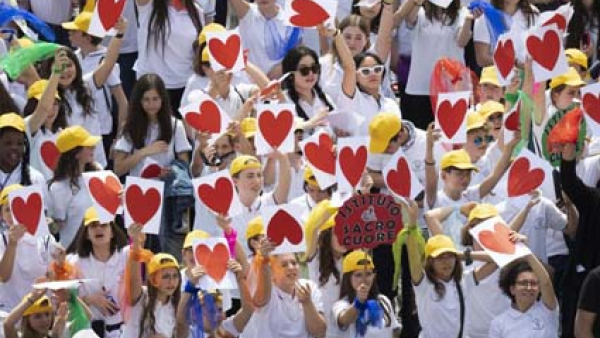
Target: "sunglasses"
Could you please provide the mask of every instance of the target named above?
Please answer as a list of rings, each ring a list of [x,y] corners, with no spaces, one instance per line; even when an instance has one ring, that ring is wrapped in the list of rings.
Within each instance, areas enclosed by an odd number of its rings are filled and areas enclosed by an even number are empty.
[[[363,76],[369,76],[372,74],[379,74],[383,72],[384,68],[384,66],[382,65],[374,65],[376,66],[368,67],[362,67],[358,69],[358,72]]]
[[[315,74],[319,74],[321,69],[321,68],[320,64],[316,64],[316,63],[311,66],[302,66],[298,67],[298,72],[303,76],[307,76],[311,72]]]
[[[476,147],[477,146],[481,145],[484,142],[488,143],[488,144],[494,141],[494,140],[493,136],[489,135],[487,135],[484,137],[480,136],[476,137],[473,141]]]

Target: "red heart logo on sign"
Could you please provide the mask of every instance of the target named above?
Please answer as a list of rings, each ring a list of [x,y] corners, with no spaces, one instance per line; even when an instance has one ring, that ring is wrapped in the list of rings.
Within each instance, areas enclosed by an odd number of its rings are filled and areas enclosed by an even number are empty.
[[[361,146],[357,148],[355,153],[352,148],[348,147],[344,147],[340,152],[339,157],[340,168],[342,172],[352,187],[356,187],[359,183],[366,166],[367,156],[367,150],[365,146]]]
[[[483,246],[492,251],[504,254],[514,254],[515,250],[515,243],[511,242],[509,238],[511,231],[509,228],[502,224],[498,223],[494,225],[494,231],[484,230],[478,233],[479,243]]]
[[[333,151],[333,142],[327,134],[324,133],[319,136],[318,140],[318,144],[313,142],[307,143],[304,150],[306,158],[314,167],[322,171],[331,175],[335,175],[335,154]]]
[[[506,129],[509,130],[514,131],[519,130],[520,120],[520,104],[521,106],[520,100],[516,108],[511,112],[509,114],[504,123]]]
[[[140,176],[140,177],[150,179],[157,178],[160,176],[162,168],[157,164],[150,164],[144,168]]]
[[[465,116],[467,112],[467,103],[465,99],[461,99],[452,104],[448,101],[445,101],[440,104],[436,115],[439,122],[441,128],[449,139],[452,139],[460,128],[464,120]]]
[[[545,22],[542,26],[549,26],[553,24],[556,24],[561,31],[564,32],[565,31],[567,26],[567,22],[566,18],[562,15],[558,13],[555,14],[555,15]]]
[[[201,184],[198,188],[198,194],[203,203],[210,209],[220,215],[227,215],[231,206],[234,192],[232,182],[227,178],[221,177],[216,180],[214,188],[208,184]]]
[[[503,79],[507,77],[515,66],[516,56],[513,41],[509,39],[504,41],[499,41],[496,49],[493,56],[494,62]]]
[[[521,157],[514,162],[509,171],[508,184],[508,193],[510,197],[520,196],[528,193],[539,187],[543,182],[545,178],[545,174],[542,169],[538,168],[530,170],[530,163],[527,158]]]
[[[126,2],[126,0],[98,0],[97,8],[99,17],[103,28],[107,31],[114,27],[122,13]]]
[[[296,14],[290,18],[290,22],[296,26],[308,28],[317,26],[322,23],[329,19],[330,15],[317,3],[313,1],[303,0],[296,0],[292,2],[292,9],[298,14]]]
[[[115,215],[121,202],[120,199],[119,194],[123,187],[117,178],[108,175],[103,182],[99,177],[92,177],[89,181],[89,189],[92,196],[97,202],[101,206],[111,214]]]
[[[229,258],[229,251],[226,245],[222,243],[217,243],[212,250],[205,244],[201,244],[196,247],[195,256],[198,263],[203,267],[206,272],[206,274],[219,283],[223,279],[227,271],[227,265]]]
[[[297,245],[303,240],[303,233],[302,228],[296,219],[284,210],[278,210],[271,219],[267,227],[267,237],[278,246],[282,244],[285,238],[290,244]]]
[[[187,123],[191,126],[198,131],[207,132],[215,134],[220,132],[221,128],[221,116],[220,109],[216,103],[211,101],[205,101],[200,104],[199,108],[199,112],[188,112],[184,117]]]
[[[555,66],[560,54],[560,39],[556,31],[546,31],[543,37],[543,39],[541,39],[536,36],[529,36],[526,41],[527,49],[533,60],[549,71],[551,71]]]
[[[280,147],[292,129],[294,121],[294,118],[292,112],[288,110],[281,110],[276,118],[272,111],[267,110],[260,114],[258,121],[258,125],[262,135],[265,140],[271,147],[276,148]]]
[[[591,93],[586,93],[583,97],[582,102],[583,100],[583,107],[586,113],[596,122],[600,124],[600,98],[595,95]]]
[[[214,57],[214,59],[227,69],[232,69],[236,62],[238,58],[240,52],[241,44],[240,36],[236,34],[230,36],[226,39],[225,43],[220,40],[216,38],[211,39],[208,43],[208,47],[212,56]]]
[[[54,170],[56,167],[60,153],[58,149],[53,141],[45,141],[40,148],[40,152],[42,159],[44,163],[49,169]]]
[[[398,195],[406,198],[410,198],[411,186],[411,176],[408,164],[404,157],[399,157],[396,168],[391,170],[387,173],[386,180],[387,185],[392,191]]]
[[[27,197],[27,201],[20,197],[17,197],[12,200],[11,209],[17,224],[22,224],[32,236],[36,234],[42,213],[42,199],[40,193],[32,193]]]
[[[144,193],[140,187],[136,185],[132,185],[125,191],[126,206],[133,221],[140,224],[144,225],[149,222],[159,209],[161,202],[161,196],[159,192],[156,188],[150,188]]]

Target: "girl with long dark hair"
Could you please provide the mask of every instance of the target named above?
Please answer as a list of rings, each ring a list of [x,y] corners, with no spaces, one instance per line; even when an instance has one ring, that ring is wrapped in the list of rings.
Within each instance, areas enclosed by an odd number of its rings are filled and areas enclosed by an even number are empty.
[[[592,0],[574,0],[570,2],[573,6],[573,15],[568,27],[568,34],[566,42],[566,48],[574,48],[582,50],[590,58],[589,62],[590,66],[594,61],[598,60],[600,47],[600,2]]]

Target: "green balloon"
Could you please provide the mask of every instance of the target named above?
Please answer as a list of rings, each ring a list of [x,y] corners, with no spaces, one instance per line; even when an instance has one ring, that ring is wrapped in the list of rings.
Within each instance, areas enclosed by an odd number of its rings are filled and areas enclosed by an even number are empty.
[[[52,57],[57,49],[62,46],[52,43],[40,42],[29,47],[16,49],[0,59],[0,67],[6,72],[9,77],[13,80],[19,77],[25,69],[36,62]]]

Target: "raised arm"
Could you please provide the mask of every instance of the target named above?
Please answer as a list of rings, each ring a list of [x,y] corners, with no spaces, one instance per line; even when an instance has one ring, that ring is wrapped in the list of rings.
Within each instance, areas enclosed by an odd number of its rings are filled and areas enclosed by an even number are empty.
[[[409,212],[409,226],[407,227],[410,231],[406,242],[409,262],[409,265],[412,283],[415,285],[419,285],[422,281],[424,273],[423,266],[423,258],[415,232],[420,231],[417,225],[418,206],[415,201],[410,201],[407,209]]]
[[[514,138],[509,143],[505,144],[501,157],[496,164],[491,174],[483,180],[479,188],[480,198],[484,198],[486,196],[492,191],[504,174],[508,168],[510,164],[511,158],[512,153],[515,147],[520,140],[520,133],[516,133]]]
[[[287,155],[277,151],[276,156],[279,168],[279,174],[277,183],[273,193],[273,196],[277,204],[283,204],[287,203],[290,188],[291,184],[291,168],[289,159]]]
[[[58,86],[58,82],[62,72],[69,61],[66,51],[63,49],[59,49],[56,54],[54,63],[52,69],[52,73],[48,81],[48,83],[33,113],[28,121],[28,126],[31,134],[34,135],[45,122],[48,116],[53,109]]]
[[[394,27],[394,3],[398,0],[388,0],[381,3],[383,7],[381,16],[380,25],[377,37],[375,48],[377,54],[385,64],[389,57],[393,39],[392,34]]]
[[[4,333],[6,338],[19,338],[18,330],[14,327],[23,319],[23,313],[39,299],[45,294],[46,290],[44,289],[34,289],[31,294],[22,299],[20,303],[11,311],[6,319],[5,319],[3,324],[4,328]]]
[[[250,9],[250,6],[248,2],[244,0],[228,0],[228,2],[233,8],[239,20],[242,20]]]
[[[342,81],[342,90],[343,94],[349,97],[353,97],[355,93],[357,85],[356,70],[356,66],[351,52],[346,43],[342,34],[338,29],[333,35],[334,42],[338,53],[339,59],[344,73]]]
[[[435,163],[433,152],[434,143],[440,136],[439,132],[434,129],[435,125],[432,121],[429,125],[427,130],[425,159],[424,160],[426,177],[425,190],[426,203],[428,208],[433,208],[435,205],[437,197],[438,181],[438,172]],[[411,2],[413,0],[408,0]]]
[[[423,4],[425,0],[405,0],[403,3],[394,15],[394,26],[398,26],[402,21],[402,20],[406,20],[408,26],[414,27],[417,21],[418,13],[419,10]]]
[[[114,66],[118,59],[121,46],[122,45],[123,35],[125,32],[127,25],[127,21],[122,17],[120,17],[114,28],[117,30],[117,35],[112,38],[108,47],[106,55],[104,59],[95,70],[93,74],[93,78],[95,86],[98,88],[102,87],[105,84],[108,77],[112,71]]]
[[[460,29],[456,38],[457,44],[459,47],[463,48],[467,45],[470,40],[472,36],[472,29],[474,18],[474,14],[466,8],[467,13]]]
[[[442,222],[454,211],[454,207],[442,207],[427,211],[424,216],[426,222],[429,229],[433,235],[443,234],[443,226]]]
[[[553,310],[557,308],[558,304],[551,278],[550,277],[546,269],[533,253],[527,256],[527,260],[531,267],[534,273],[538,277],[542,301],[548,309]]]
[[[142,295],[142,285],[143,285],[140,260],[133,256],[139,256],[143,249],[143,245],[145,241],[145,236],[142,232],[143,225],[139,224],[132,224],[128,230],[130,237],[132,241],[130,254],[130,259],[128,259],[128,266],[130,279],[129,282],[129,288],[130,292],[128,301],[131,306],[134,306],[139,300]]]
[[[258,308],[266,306],[270,301],[272,285],[272,278],[270,260],[270,254],[274,248],[273,244],[269,242],[266,238],[261,241],[259,250],[262,255],[254,259],[262,259],[258,273],[257,289],[256,290],[253,297],[253,303]]]

